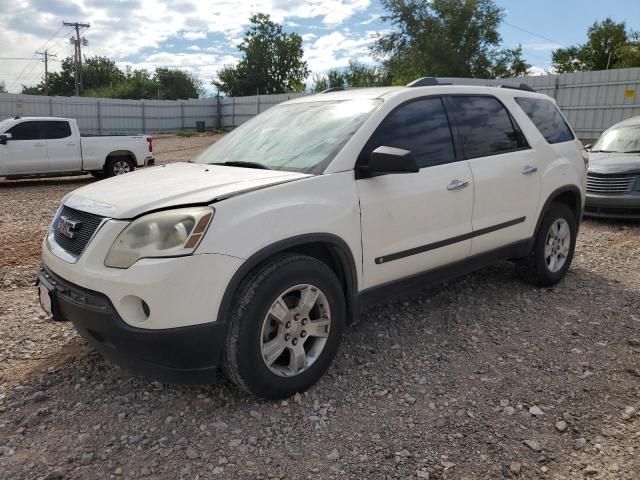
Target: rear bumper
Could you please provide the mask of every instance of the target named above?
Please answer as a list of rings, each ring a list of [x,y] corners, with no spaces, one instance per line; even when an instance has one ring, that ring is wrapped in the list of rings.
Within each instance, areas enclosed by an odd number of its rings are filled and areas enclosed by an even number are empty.
[[[43,266],[39,276],[41,280],[53,287],[52,296],[54,319],[71,321],[80,335],[97,350],[115,363],[121,365],[134,373],[171,383],[212,383],[216,378],[217,370],[221,363],[225,342],[227,323],[220,321],[169,329],[143,329],[134,327],[124,322],[109,299],[101,293],[85,289],[69,282]]]
[[[152,156],[148,156],[150,157],[146,157],[144,161],[144,166],[147,167],[154,166],[155,164],[155,158]]]
[[[628,194],[618,195],[600,195],[589,193],[586,194],[584,216],[608,218],[629,219],[640,219],[640,192],[633,192]]]

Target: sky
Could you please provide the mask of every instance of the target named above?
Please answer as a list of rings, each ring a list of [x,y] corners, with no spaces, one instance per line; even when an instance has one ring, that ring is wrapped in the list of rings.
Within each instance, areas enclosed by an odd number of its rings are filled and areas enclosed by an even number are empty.
[[[62,27],[62,21],[90,23],[91,27],[82,31],[89,44],[83,48],[83,56],[103,55],[112,58],[122,67],[144,68],[151,71],[160,66],[186,69],[198,76],[212,93],[211,81],[221,66],[236,63],[240,58],[237,48],[248,26],[250,15],[260,12],[269,14],[288,31],[300,34],[304,40],[305,58],[313,74],[323,73],[332,68],[345,67],[351,58],[368,64],[375,63],[368,49],[376,36],[392,28],[380,18],[385,13],[378,0],[42,0],[0,0],[0,78],[10,92],[18,92],[22,85],[33,85],[39,82],[44,72],[44,63],[33,53],[46,49],[57,56],[50,62],[50,71],[60,69],[60,60],[74,53],[69,38],[75,32],[69,27]],[[500,30],[504,47],[512,48],[521,43],[526,60],[533,65],[532,74],[540,74],[550,70],[552,49],[585,41],[587,28],[596,20],[609,16],[617,21],[626,21],[628,29],[640,30],[640,11],[637,7],[637,0],[617,0],[606,2],[591,0],[495,0],[506,13]]]

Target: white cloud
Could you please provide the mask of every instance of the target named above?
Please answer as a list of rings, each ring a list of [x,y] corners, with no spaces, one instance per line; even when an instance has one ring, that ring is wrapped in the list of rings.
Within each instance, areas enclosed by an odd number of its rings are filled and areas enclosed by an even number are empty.
[[[182,38],[193,41],[194,40],[203,39],[207,38],[207,33],[203,31],[200,31],[196,32],[185,32],[182,34]]]

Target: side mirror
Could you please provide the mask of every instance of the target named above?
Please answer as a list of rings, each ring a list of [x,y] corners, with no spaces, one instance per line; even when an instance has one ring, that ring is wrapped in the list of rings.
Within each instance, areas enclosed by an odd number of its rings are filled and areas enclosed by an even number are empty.
[[[11,138],[11,134],[0,134],[0,145],[6,145],[8,140]]]
[[[368,172],[370,176],[386,174],[414,173],[419,172],[419,168],[411,151],[387,146],[380,146],[371,153],[369,159]]]
[[[588,144],[584,146],[584,149],[588,151],[590,151],[593,145],[592,144]]]

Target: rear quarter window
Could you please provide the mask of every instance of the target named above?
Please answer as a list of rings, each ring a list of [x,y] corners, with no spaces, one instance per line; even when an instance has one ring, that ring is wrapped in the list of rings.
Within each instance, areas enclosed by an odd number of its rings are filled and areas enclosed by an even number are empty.
[[[554,103],[548,100],[533,98],[518,97],[515,100],[538,129],[545,139],[550,144],[555,144],[574,140],[574,136],[570,128]]]

